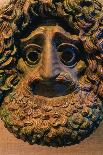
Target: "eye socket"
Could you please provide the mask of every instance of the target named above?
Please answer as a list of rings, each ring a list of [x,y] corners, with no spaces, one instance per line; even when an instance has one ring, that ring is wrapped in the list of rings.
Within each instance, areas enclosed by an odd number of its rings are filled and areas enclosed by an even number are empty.
[[[72,52],[70,51],[66,51],[62,53],[61,56],[61,60],[64,62],[70,62],[73,58],[74,57]]]
[[[78,48],[71,44],[69,44],[63,43],[65,44],[61,44],[58,49],[59,54],[61,62],[70,67],[74,67],[72,66],[76,65],[78,58]]]
[[[37,50],[33,50],[35,51],[31,51],[26,54],[26,59],[28,63],[32,65],[33,64],[35,64],[39,61],[40,55]]]
[[[41,48],[41,47],[35,44],[30,44],[26,46],[23,51],[24,55],[24,59],[28,66],[29,65],[34,65],[38,63],[40,59],[40,54],[42,49]]]

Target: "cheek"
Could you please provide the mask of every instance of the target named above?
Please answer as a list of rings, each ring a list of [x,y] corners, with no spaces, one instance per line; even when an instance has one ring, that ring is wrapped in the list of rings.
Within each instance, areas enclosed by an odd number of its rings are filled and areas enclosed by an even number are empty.
[[[18,63],[17,68],[19,72],[20,70],[20,73],[27,73],[28,69],[27,65],[25,63],[21,57],[18,61]]]
[[[24,76],[28,74],[32,74],[33,71],[38,69],[39,65],[34,66],[36,67],[27,65],[27,63],[22,59],[24,58],[20,58],[17,65],[17,69],[20,76]]]
[[[60,66],[61,67],[63,72],[68,73],[71,75],[74,80],[78,80],[80,77],[84,75],[87,67],[86,63],[84,61],[80,60],[74,67],[70,68],[71,67],[66,66],[61,63]]]
[[[86,63],[84,61],[80,60],[75,67],[75,69],[77,73],[77,77],[81,77],[85,72],[87,67]]]

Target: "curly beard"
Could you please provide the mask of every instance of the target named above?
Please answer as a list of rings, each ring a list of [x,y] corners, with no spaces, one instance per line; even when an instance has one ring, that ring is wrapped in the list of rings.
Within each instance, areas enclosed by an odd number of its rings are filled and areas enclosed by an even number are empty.
[[[31,144],[37,143],[38,144],[56,146],[70,145],[74,143],[78,142],[88,136],[99,124],[103,117],[103,107],[102,102],[94,92],[92,86],[91,82],[86,83],[88,77],[84,76],[79,82],[79,88],[73,80],[69,80],[69,86],[71,82],[72,84],[68,92],[70,93],[60,96],[59,92],[55,95],[58,95],[54,97],[53,96],[56,92],[49,96],[48,93],[41,95],[42,91],[28,89],[28,83],[33,85],[32,80],[23,79],[16,88],[9,96],[5,97],[1,110],[1,114],[2,118],[10,132],[13,132],[15,136],[29,142]],[[44,91],[45,93],[45,88]]]

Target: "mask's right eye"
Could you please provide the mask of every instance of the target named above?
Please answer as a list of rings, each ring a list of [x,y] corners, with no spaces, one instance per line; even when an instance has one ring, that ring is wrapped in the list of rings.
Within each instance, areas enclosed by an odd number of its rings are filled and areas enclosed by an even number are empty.
[[[27,46],[25,49],[25,60],[28,65],[35,65],[39,62],[40,58],[41,47],[40,47],[37,45],[32,44],[32,45]]]

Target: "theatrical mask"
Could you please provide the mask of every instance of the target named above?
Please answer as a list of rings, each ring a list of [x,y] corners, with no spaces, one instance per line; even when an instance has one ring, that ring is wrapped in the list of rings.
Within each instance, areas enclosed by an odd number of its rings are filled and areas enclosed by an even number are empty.
[[[56,147],[69,145],[77,143],[89,136],[99,125],[103,118],[103,16],[102,5],[96,0],[17,0],[11,2],[2,9],[0,13],[0,118],[4,121],[5,127],[17,137],[32,144],[47,145]]]

